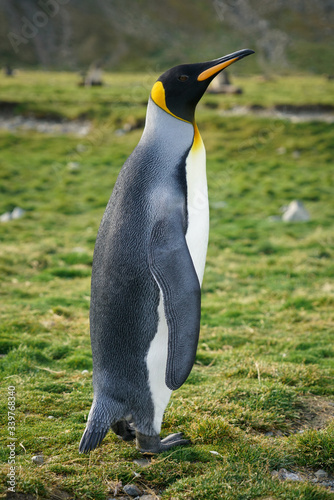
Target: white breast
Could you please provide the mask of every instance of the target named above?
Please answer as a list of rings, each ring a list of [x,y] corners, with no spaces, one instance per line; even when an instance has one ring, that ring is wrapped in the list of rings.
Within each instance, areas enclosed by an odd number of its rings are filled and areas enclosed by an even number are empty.
[[[197,129],[196,131],[194,144],[189,153],[186,164],[188,215],[188,229],[186,235],[186,240],[195,268],[200,284],[202,283],[204,272],[208,242],[209,230],[209,208],[207,184],[206,173],[206,155],[204,145]]]
[[[186,161],[187,193],[188,221],[188,227],[186,235],[186,240],[200,284],[203,278],[209,233],[209,211],[206,172],[206,160],[205,149],[197,128],[195,125],[195,139]],[[154,419],[153,426],[155,431],[159,434],[164,411],[167,405],[172,391],[166,386],[165,378],[168,350],[168,328],[163,305],[163,295],[160,289],[160,300],[158,309],[159,321],[157,332],[150,345],[146,360],[149,378],[149,382],[154,408]],[[164,134],[167,130],[184,135],[192,133],[191,124],[178,120],[169,127],[163,127]],[[161,121],[173,118],[157,107],[155,111]],[[181,131],[176,130],[176,125],[183,127]],[[159,195],[161,200],[162,193],[160,191]],[[150,107],[155,107],[153,102]],[[157,134],[156,129],[152,133]]]

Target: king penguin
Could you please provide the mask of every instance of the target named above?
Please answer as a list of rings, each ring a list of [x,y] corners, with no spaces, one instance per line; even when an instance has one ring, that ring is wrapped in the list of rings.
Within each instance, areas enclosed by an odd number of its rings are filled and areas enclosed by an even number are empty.
[[[194,364],[200,328],[201,286],[204,271],[209,231],[209,210],[207,186],[205,149],[194,118],[196,106],[214,77],[232,63],[254,52],[249,49],[244,49],[209,62],[179,65],[163,73],[153,86],[149,99],[144,130],[140,141],[121,169],[101,222],[96,241],[93,260],[91,288],[90,327],[93,362],[93,381],[94,397],[87,424],[78,449],[83,454],[99,445],[110,429],[125,441],[135,439],[137,447],[142,453],[155,454],[189,442],[180,432],[161,439],[160,434],[163,415],[173,390],[178,389],[186,380]]]

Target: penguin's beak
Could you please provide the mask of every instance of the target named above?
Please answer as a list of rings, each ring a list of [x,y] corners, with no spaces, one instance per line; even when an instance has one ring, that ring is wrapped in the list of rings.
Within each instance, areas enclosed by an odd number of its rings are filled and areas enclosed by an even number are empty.
[[[254,51],[250,49],[243,49],[206,63],[207,68],[198,75],[197,80],[200,81],[204,81],[214,77],[221,71],[227,67],[231,64],[249,55],[254,53]]]

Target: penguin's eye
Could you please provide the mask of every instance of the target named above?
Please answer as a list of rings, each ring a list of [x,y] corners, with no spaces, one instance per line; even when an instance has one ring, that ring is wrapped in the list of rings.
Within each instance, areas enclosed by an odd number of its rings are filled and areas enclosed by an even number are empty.
[[[189,77],[186,75],[180,75],[178,78],[179,81],[183,82],[187,81]]]

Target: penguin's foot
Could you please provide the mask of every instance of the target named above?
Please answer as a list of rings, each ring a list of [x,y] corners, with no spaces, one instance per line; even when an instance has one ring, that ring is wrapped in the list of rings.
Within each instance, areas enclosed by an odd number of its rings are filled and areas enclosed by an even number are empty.
[[[190,444],[190,440],[183,439],[183,433],[178,433],[172,434],[161,440],[159,435],[153,436],[148,436],[137,432],[136,437],[136,442],[137,448],[141,453],[148,454],[156,454],[161,453],[170,449],[177,446],[184,446]]]
[[[112,431],[118,436],[125,441],[130,441],[135,439],[136,437],[136,432],[134,426],[126,420],[120,420],[115,424],[111,426]]]

